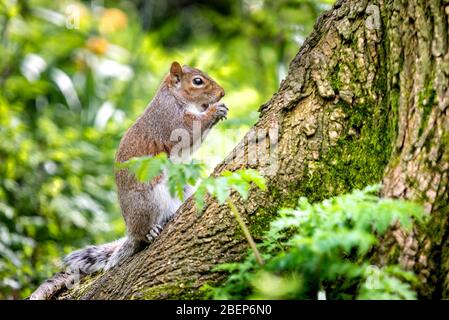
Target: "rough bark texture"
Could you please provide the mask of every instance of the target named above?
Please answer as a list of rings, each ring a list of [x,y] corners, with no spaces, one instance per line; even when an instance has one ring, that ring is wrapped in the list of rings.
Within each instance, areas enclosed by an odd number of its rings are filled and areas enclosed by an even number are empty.
[[[412,269],[419,275],[422,285],[420,289],[421,296],[431,298],[448,298],[449,286],[448,216],[449,212],[448,185],[449,149],[449,76],[448,28],[449,1],[415,1],[395,1],[392,10],[388,10],[384,20],[385,24],[387,49],[386,69],[387,73],[387,89],[390,95],[389,106],[394,115],[392,119],[395,129],[392,154],[383,179],[384,185],[383,195],[416,200],[424,204],[426,210],[430,215],[430,220],[426,227],[407,236],[399,230],[392,232],[393,237],[386,241],[382,262],[397,260],[408,269]],[[392,244],[397,241],[398,247]]]
[[[300,195],[315,201],[384,181],[383,196],[412,199],[423,203],[431,218],[427,227],[406,236],[401,230],[394,230],[385,238],[376,258],[381,262],[398,260],[405,266],[416,271],[421,280],[420,296],[430,298],[448,298],[449,286],[448,272],[449,264],[448,218],[449,204],[447,191],[449,164],[449,106],[448,0],[349,0],[337,2],[333,9],[323,14],[317,22],[314,30],[290,65],[289,74],[271,100],[261,108],[260,119],[247,137],[256,131],[279,124],[278,169],[275,175],[268,177],[268,192],[252,191],[246,204],[234,199],[257,239],[281,206],[293,206]],[[59,298],[109,299],[198,298],[202,295],[199,289],[205,282],[218,283],[223,280],[224,274],[211,272],[211,268],[220,263],[239,260],[247,252],[247,244],[227,208],[209,200],[204,214],[198,215],[188,200],[154,244],[120,267],[106,273],[91,277],[79,287],[62,294]],[[240,157],[249,157],[245,138],[236,148]],[[232,171],[240,165],[225,163],[216,167],[215,174],[227,169]]]

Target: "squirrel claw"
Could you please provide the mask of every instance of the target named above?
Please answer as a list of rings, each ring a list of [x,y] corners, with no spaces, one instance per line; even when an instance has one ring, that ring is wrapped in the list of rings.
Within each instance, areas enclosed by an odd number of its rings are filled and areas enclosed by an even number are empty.
[[[154,241],[159,235],[163,229],[163,228],[161,225],[157,224],[152,227],[152,228],[146,236],[147,239],[150,243]]]

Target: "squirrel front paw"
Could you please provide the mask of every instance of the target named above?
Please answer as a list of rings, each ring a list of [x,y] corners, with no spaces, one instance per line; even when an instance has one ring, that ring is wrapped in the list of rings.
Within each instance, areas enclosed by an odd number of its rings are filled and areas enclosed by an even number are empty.
[[[227,117],[228,109],[226,105],[223,103],[215,103],[217,104],[213,104],[211,107],[215,114],[215,118],[217,122],[220,120],[228,118]]]

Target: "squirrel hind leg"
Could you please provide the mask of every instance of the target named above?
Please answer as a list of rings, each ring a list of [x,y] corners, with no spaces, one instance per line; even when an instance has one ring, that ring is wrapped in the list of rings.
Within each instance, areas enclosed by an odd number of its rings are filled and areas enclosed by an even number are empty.
[[[168,209],[169,214],[160,214],[156,223],[150,230],[146,235],[146,239],[148,243],[152,243],[160,234],[164,228],[168,221],[170,221],[174,216],[177,210],[181,204],[181,202],[177,203],[177,199],[171,203],[173,203],[173,207],[169,211]],[[183,189],[184,197],[184,201],[192,195],[194,191],[194,187],[190,185],[186,184]],[[167,191],[167,198],[170,197]]]

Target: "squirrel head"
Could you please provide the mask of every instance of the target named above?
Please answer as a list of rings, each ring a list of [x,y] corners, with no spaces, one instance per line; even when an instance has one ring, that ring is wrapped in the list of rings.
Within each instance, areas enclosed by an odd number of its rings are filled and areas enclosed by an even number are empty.
[[[176,61],[171,64],[170,72],[166,79],[166,82],[169,88],[177,98],[188,104],[193,104],[198,107],[207,108],[208,105],[218,102],[225,94],[224,89],[219,84],[206,74],[200,70],[184,65],[183,67]]]

